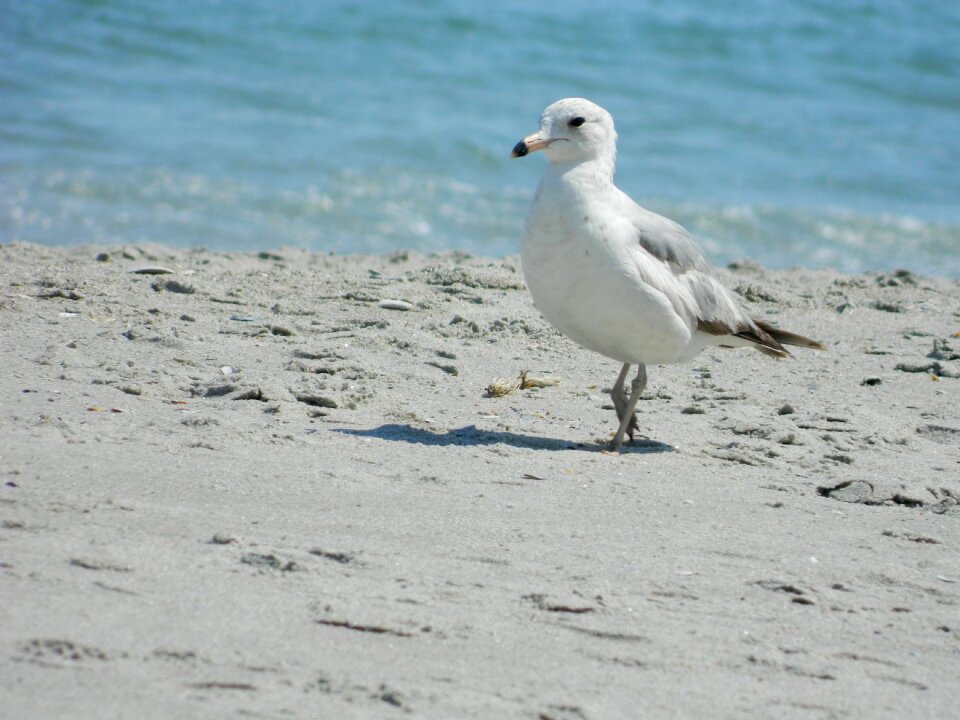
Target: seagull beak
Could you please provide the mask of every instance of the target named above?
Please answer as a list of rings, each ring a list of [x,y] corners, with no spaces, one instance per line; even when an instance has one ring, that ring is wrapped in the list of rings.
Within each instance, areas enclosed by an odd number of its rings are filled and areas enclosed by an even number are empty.
[[[530,153],[545,149],[553,140],[542,138],[538,132],[528,136],[516,144],[513,149],[511,155],[512,158],[524,157]]]

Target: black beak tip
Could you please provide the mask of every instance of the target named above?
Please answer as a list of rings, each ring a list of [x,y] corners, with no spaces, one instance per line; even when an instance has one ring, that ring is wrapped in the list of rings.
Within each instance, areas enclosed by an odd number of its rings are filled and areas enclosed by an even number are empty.
[[[523,157],[527,155],[529,151],[527,146],[525,142],[521,140],[514,147],[512,151],[511,157],[516,158]]]

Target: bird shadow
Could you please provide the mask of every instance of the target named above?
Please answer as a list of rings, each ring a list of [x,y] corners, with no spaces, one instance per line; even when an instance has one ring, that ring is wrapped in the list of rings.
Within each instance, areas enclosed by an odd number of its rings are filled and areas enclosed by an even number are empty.
[[[581,443],[555,438],[533,436],[501,431],[480,430],[474,424],[441,432],[414,427],[410,425],[392,423],[369,429],[356,429],[338,428],[334,430],[343,434],[420,445],[467,447],[488,446],[501,444],[522,448],[556,451],[575,450],[598,452],[606,449],[606,445],[591,443]],[[648,439],[639,439],[621,446],[621,454],[639,454],[668,452],[676,450],[671,445]]]

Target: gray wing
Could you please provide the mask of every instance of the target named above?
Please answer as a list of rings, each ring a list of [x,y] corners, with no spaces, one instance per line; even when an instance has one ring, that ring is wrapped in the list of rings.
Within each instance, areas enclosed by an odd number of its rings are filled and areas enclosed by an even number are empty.
[[[633,219],[639,245],[653,257],[667,265],[679,284],[686,288],[693,303],[683,308],[694,315],[699,330],[712,335],[735,337],[749,342],[767,354],[782,356],[788,354],[780,343],[764,328],[758,325],[743,309],[734,295],[716,279],[711,266],[693,236],[678,223],[634,204],[635,212]]]
[[[711,273],[711,266],[693,236],[683,227],[674,221],[634,204],[637,211],[633,220],[639,243],[649,254],[670,266],[674,273],[678,274],[692,270]]]

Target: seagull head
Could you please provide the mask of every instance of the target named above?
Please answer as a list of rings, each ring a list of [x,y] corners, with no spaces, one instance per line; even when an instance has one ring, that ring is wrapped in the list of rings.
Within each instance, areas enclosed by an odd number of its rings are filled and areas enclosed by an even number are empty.
[[[581,98],[565,98],[551,104],[543,111],[539,130],[523,139],[514,146],[511,156],[515,158],[525,156],[532,152],[543,150],[551,162],[567,163],[572,162],[576,163],[599,158],[611,160],[615,157],[617,136],[612,117],[605,109],[588,100]]]

